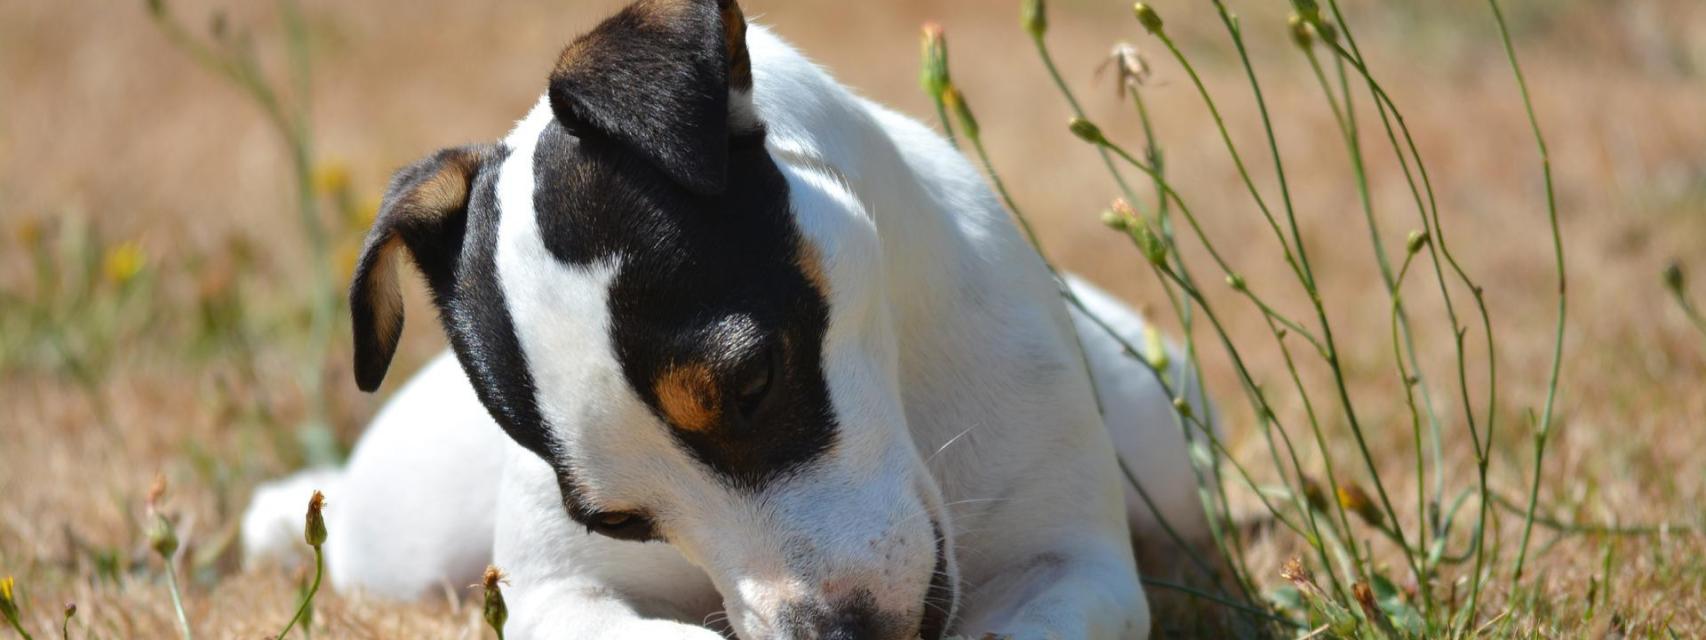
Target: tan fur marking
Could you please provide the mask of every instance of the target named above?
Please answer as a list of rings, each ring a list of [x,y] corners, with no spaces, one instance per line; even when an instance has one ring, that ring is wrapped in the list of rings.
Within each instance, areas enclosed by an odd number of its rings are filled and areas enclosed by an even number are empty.
[[[752,87],[751,66],[746,43],[746,31],[747,27],[742,10],[734,0],[725,0],[721,10],[729,66],[728,83],[730,90],[749,91]]]
[[[798,249],[796,257],[796,264],[811,285],[818,290],[819,294],[826,300],[830,300],[830,291],[829,282],[820,252],[816,246],[808,239],[801,237],[798,241]]]
[[[660,408],[674,427],[690,431],[702,431],[713,427],[718,421],[721,411],[721,398],[713,372],[704,364],[694,363],[672,365],[653,384]]]
[[[389,351],[395,348],[400,332],[400,326],[403,315],[403,299],[396,272],[395,262],[397,254],[404,248],[400,236],[391,235],[377,251],[376,260],[368,275],[368,303],[372,311],[376,336],[383,350]]]

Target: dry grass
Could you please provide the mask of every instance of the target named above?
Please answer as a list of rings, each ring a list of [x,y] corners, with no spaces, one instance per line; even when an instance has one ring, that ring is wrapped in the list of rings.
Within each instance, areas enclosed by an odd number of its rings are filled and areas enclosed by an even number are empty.
[[[140,529],[144,492],[156,472],[167,474],[186,549],[188,614],[203,637],[252,636],[280,629],[294,607],[299,578],[271,568],[239,570],[226,541],[252,484],[300,465],[305,455],[291,435],[305,418],[323,414],[340,442],[351,443],[379,400],[355,393],[342,342],[324,359],[326,410],[312,411],[297,383],[303,358],[302,259],[283,148],[251,105],[170,47],[148,21],[141,4],[33,2],[0,7],[0,265],[0,435],[0,575],[17,575],[28,625],[40,637],[57,628],[61,602],[78,602],[78,623],[103,637],[168,637],[176,632],[157,561],[146,553]],[[1582,522],[1706,524],[1706,476],[1689,463],[1706,457],[1706,345],[1667,299],[1658,273],[1675,256],[1699,282],[1706,275],[1706,47],[1706,7],[1688,0],[1507,2],[1555,162],[1569,259],[1571,311],[1558,423],[1540,494],[1550,516]],[[1484,286],[1499,337],[1502,422],[1492,485],[1518,499],[1531,473],[1528,412],[1544,400],[1553,301],[1542,192],[1523,113],[1481,1],[1350,3],[1367,55],[1420,136],[1454,247]],[[619,2],[477,4],[437,0],[406,3],[307,3],[316,71],[312,103],[321,160],[348,169],[355,221],[332,221],[344,253],[389,171],[435,148],[498,136],[532,102],[560,45]],[[957,84],[974,99],[994,160],[1040,225],[1044,243],[1059,262],[1167,319],[1165,299],[1126,241],[1097,223],[1114,192],[1092,151],[1063,132],[1067,112],[1023,42],[1013,5],[982,0],[867,3],[747,0],[748,9],[864,93],[923,117],[933,112],[916,85],[917,24],[933,18],[951,33]],[[1388,315],[1340,143],[1310,75],[1285,42],[1284,2],[1238,2],[1275,113],[1304,232],[1343,349],[1353,392],[1393,495],[1414,495],[1406,412],[1389,364]],[[1706,543],[1688,535],[1625,537],[1540,533],[1524,608],[1512,629],[1548,636],[1706,634]],[[1183,72],[1151,51],[1157,75],[1147,91],[1176,183],[1254,287],[1288,294],[1287,312],[1305,312],[1268,239]],[[1140,139],[1131,111],[1089,73],[1115,40],[1153,49],[1120,1],[1055,1],[1050,42],[1093,117],[1134,149]],[[478,603],[456,584],[443,601],[403,605],[341,594],[321,599],[315,629],[332,637],[479,637]],[[32,228],[113,254],[89,238],[135,241],[145,261],[138,275],[98,274],[83,307],[70,303],[45,332],[23,320],[47,299],[29,241]],[[1261,132],[1236,62],[1202,3],[1157,1],[1226,110],[1234,137],[1258,149]],[[1375,202],[1391,248],[1417,223],[1389,155],[1371,152]],[[225,8],[231,30],[253,30],[261,52],[277,51],[277,23],[265,3],[179,3],[194,25],[215,5]],[[1251,555],[1258,578],[1278,584],[1278,564],[1300,550],[1280,536],[1259,539]],[[1233,450],[1259,470],[1267,454],[1246,413],[1228,412]],[[442,347],[428,322],[415,322],[397,362],[405,372]],[[1470,449],[1457,423],[1447,427],[1452,488],[1473,486]],[[1204,354],[1212,388],[1235,399],[1237,380],[1216,349]],[[1433,372],[1451,363],[1450,340],[1426,332],[1421,360]],[[1229,314],[1231,334],[1268,345],[1259,315]],[[1257,375],[1282,384],[1280,354],[1259,349],[1247,354]],[[1338,460],[1354,455],[1337,415],[1327,413]],[[1508,564],[1517,533],[1505,518],[1496,560]],[[1418,300],[1418,316],[1437,321],[1440,309]],[[1280,414],[1302,412],[1296,399],[1279,397]],[[1508,595],[1495,591],[1489,612],[1502,610]],[[416,294],[411,317],[431,317]],[[209,308],[241,320],[207,321]],[[1274,184],[1258,160],[1257,184]],[[1230,308],[1229,290],[1210,295]]]

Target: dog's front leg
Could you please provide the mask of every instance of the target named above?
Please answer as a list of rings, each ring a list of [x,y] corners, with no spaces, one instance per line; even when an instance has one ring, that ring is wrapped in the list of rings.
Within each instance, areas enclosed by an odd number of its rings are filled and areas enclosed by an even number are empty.
[[[531,453],[512,445],[500,493],[493,561],[508,575],[505,596],[511,612],[505,635],[521,640],[548,639],[627,640],[723,640],[723,636],[698,624],[720,608],[721,600],[708,578],[667,544],[618,541],[593,534],[567,517],[552,470]]]
[[[1138,577],[1132,570],[1129,554],[1122,558],[1116,549],[1096,551],[1037,553],[999,573],[967,594],[968,610],[957,630],[968,638],[993,637],[1026,640],[1083,639],[1092,640],[1138,640],[1149,637],[1150,615]]]

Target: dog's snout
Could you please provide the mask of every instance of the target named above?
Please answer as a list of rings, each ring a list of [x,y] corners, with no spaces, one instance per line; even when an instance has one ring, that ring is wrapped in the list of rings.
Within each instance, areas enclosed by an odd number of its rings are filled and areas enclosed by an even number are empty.
[[[869,593],[862,591],[830,605],[798,605],[791,608],[786,617],[796,638],[822,640],[907,640],[914,631],[901,616],[880,611]]]

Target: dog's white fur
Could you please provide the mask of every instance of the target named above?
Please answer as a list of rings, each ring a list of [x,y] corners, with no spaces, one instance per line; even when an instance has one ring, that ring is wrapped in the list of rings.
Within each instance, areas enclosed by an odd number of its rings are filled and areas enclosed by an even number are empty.
[[[1194,538],[1205,526],[1172,403],[1147,368],[1124,357],[1114,339],[1061,303],[1053,281],[973,166],[929,127],[854,95],[766,29],[754,25],[747,35],[754,73],[753,108],[768,130],[767,145],[788,182],[796,224],[822,261],[832,313],[823,364],[839,426],[837,445],[821,464],[754,499],[711,480],[626,386],[608,345],[606,291],[619,261],[574,268],[553,259],[541,244],[532,209],[532,143],[552,116],[543,101],[505,140],[512,150],[499,175],[499,276],[539,393],[540,410],[558,440],[581,459],[606,461],[576,477],[608,501],[667,502],[670,544],[620,542],[589,534],[566,517],[551,467],[496,429],[452,356],[438,357],[395,395],[365,433],[345,470],[307,472],[260,489],[244,520],[244,541],[250,557],[279,557],[298,544],[301,506],[313,487],[328,493],[328,565],[333,585],[406,598],[466,583],[490,560],[510,574],[511,637],[720,638],[698,623],[720,611],[743,639],[778,637],[776,613],[787,602],[831,600],[839,590],[868,589],[884,611],[917,611],[936,556],[930,521],[943,526],[961,595],[952,632],[975,637],[990,631],[1022,638],[1141,638],[1150,620],[1133,559],[1133,541],[1163,541],[1157,521],[1122,480],[1113,452],[1123,455],[1175,528]],[[1074,281],[1084,302],[1128,341],[1140,344],[1143,321],[1106,294]],[[1075,335],[1080,337],[1107,419],[1099,415]]]

